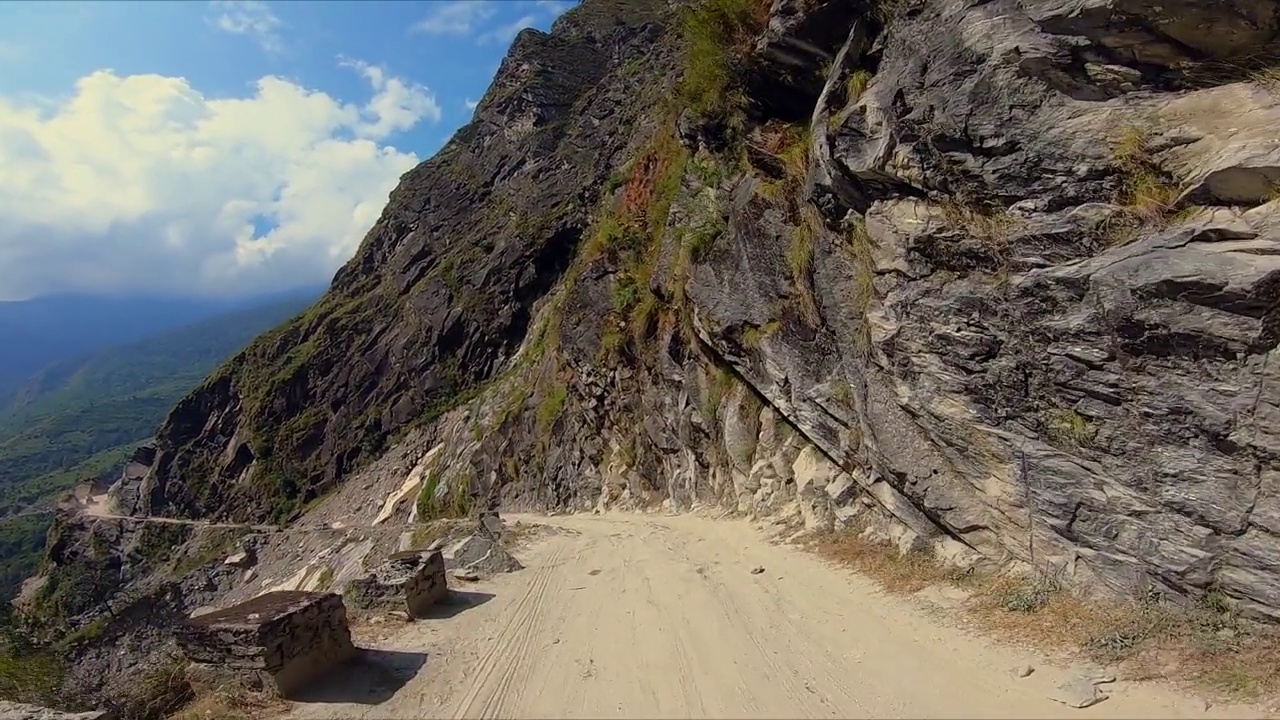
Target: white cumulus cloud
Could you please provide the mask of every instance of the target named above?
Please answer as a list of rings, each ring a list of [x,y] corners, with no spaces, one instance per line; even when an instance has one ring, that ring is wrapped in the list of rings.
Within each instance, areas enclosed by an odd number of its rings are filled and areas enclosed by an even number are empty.
[[[356,129],[362,136],[377,139],[383,138],[392,133],[407,130],[423,119],[438,122],[442,117],[442,111],[434,95],[424,87],[409,83],[399,78],[388,76],[384,69],[362,61],[342,58],[340,64],[355,70],[365,77],[377,92],[366,108],[373,122]]]
[[[576,4],[570,0],[537,0],[536,4],[540,7],[545,9],[554,16],[557,16]]]
[[[492,42],[509,42],[523,29],[535,26],[536,18],[532,15],[524,15],[511,22],[502,24],[480,35],[477,40],[481,44]]]
[[[452,35],[463,36],[472,34],[482,23],[492,17],[497,12],[489,0],[452,0],[437,3],[424,19],[414,25],[412,30],[430,35]]]
[[[427,90],[359,61],[344,61],[367,78],[373,91],[364,104],[348,103],[277,77],[263,77],[247,97],[211,99],[182,79],[157,75],[120,76],[106,69],[80,79],[68,99],[24,101],[0,98],[0,266],[0,300],[64,291],[148,291],[236,294],[324,281],[351,255],[380,212],[400,176],[418,162],[418,157],[383,143],[393,133],[440,117],[440,108]]]
[[[284,49],[279,31],[283,23],[270,9],[267,4],[258,0],[211,0],[210,7],[220,13],[213,21],[216,27],[228,33],[247,35],[257,41],[264,51],[274,54]]]

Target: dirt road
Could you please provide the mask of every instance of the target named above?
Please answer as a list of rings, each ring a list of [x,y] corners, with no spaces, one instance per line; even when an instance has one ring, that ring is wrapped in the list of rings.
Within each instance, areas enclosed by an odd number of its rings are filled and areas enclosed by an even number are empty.
[[[771,545],[746,523],[693,517],[617,515],[533,519],[560,529],[534,542],[523,554],[525,571],[465,587],[467,602],[442,609],[441,617],[385,629],[368,662],[315,692],[291,711],[294,718],[549,717],[711,718],[795,718],[1258,717],[1256,710],[1206,705],[1159,686],[1118,683],[1107,687],[1110,700],[1080,711],[1048,699],[1049,693],[1079,670],[1051,667],[1016,650],[998,647],[935,618],[912,602],[883,595],[871,582],[830,567],[798,549]],[[1029,661],[1037,671],[1020,679],[1010,670]]]
[[[80,511],[86,516],[103,519],[175,525],[185,525],[203,528],[226,529],[245,529],[258,532],[277,532],[280,528],[270,525],[235,523],[223,523],[199,520],[153,516],[138,516],[120,515],[113,511],[110,500],[106,494],[88,496]]]

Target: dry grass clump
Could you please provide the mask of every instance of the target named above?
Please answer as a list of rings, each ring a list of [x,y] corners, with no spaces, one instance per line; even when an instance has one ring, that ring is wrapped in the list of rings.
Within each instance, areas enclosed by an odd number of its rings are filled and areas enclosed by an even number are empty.
[[[806,127],[772,121],[761,127],[754,142],[759,150],[773,157],[781,174],[781,179],[765,181],[764,193],[780,201],[796,201],[796,196],[803,187],[809,169],[810,151],[813,138],[810,130]]]
[[[1236,700],[1254,700],[1280,693],[1280,630],[1243,620],[1230,598],[1212,588],[1199,599],[1175,602],[1154,591],[1128,599],[1090,597],[1072,590],[1054,567],[1042,568],[1029,575],[958,572],[924,551],[900,555],[895,547],[865,538],[856,530],[826,535],[811,546],[818,554],[868,576],[892,594],[913,594],[932,586],[949,584],[963,587],[969,597],[961,610],[997,640],[1032,647],[1057,656],[1064,653],[1116,668],[1128,679],[1185,682]]]
[[[853,260],[855,274],[852,312],[860,321],[855,339],[860,349],[867,350],[871,342],[871,330],[867,315],[875,298],[875,265],[873,254],[875,243],[868,230],[864,216],[855,216],[847,226],[849,245]]]
[[[969,205],[954,201],[941,203],[942,216],[947,224],[963,229],[967,235],[1000,251],[1007,245],[1009,238],[1018,230],[1018,219],[1006,211],[979,209]]]
[[[858,69],[849,73],[845,80],[844,86],[846,103],[851,104],[857,102],[865,93],[868,88],[873,76],[871,72],[864,69]]]
[[[1131,125],[1121,130],[1113,149],[1113,161],[1120,172],[1121,186],[1117,202],[1126,208],[1129,214],[1141,222],[1150,223],[1165,220],[1174,210],[1180,191],[1162,171],[1154,157],[1148,132],[1140,126]]]
[[[791,242],[787,250],[786,260],[797,292],[800,312],[809,322],[815,324],[820,321],[820,314],[811,281],[815,251],[823,230],[822,218],[816,208],[806,203],[801,206],[798,226],[792,235]]]
[[[931,585],[949,581],[953,575],[929,553],[916,552],[899,555],[896,549],[868,538],[856,531],[829,534],[813,544],[813,549],[821,556],[849,567],[872,578],[890,592],[905,594],[917,592]]]

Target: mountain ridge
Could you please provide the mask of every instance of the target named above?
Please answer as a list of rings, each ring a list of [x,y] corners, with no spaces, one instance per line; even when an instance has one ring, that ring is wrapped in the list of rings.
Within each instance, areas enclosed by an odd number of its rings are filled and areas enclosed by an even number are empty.
[[[126,343],[221,313],[272,302],[290,294],[319,294],[319,289],[305,287],[290,291],[266,293],[246,298],[208,299],[166,296],[101,296],[89,294],[58,294],[20,301],[0,301],[0,343],[11,350],[0,361],[0,407],[32,375],[55,363],[71,361],[95,350]]]
[[[60,364],[31,381],[33,388],[24,403],[14,403],[0,413],[0,494],[10,490],[21,477],[29,479],[69,466],[105,450],[147,438],[173,402],[199,383],[210,370],[265,329],[305,309],[312,299],[304,294],[272,303],[223,314]],[[80,437],[93,436],[87,444],[60,442],[54,437]],[[56,449],[58,454],[39,461],[35,460]],[[19,445],[32,445],[30,452],[17,451]],[[94,412],[105,419],[93,420]]]

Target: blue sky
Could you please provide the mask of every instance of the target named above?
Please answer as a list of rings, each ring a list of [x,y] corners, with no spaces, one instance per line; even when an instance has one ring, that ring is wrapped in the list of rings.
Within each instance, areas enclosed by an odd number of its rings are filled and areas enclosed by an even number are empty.
[[[0,167],[0,300],[65,291],[116,293],[137,290],[208,294],[249,293],[323,281],[354,251],[401,173],[435,152],[471,115],[516,33],[525,26],[546,30],[573,0],[477,0],[421,2],[58,2],[0,2]]]

